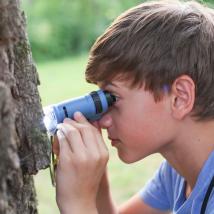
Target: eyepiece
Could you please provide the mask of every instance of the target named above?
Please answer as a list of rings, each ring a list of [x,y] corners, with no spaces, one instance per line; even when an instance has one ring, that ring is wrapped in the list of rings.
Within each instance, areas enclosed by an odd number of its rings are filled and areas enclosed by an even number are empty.
[[[94,102],[96,109],[96,113],[98,114],[103,112],[102,103],[101,99],[97,91],[94,91],[90,93],[91,96]],[[108,107],[112,106],[116,101],[116,97],[107,91],[103,91],[107,101]]]
[[[99,113],[102,113],[103,109],[102,106],[102,104],[99,94],[95,91],[91,92],[90,94],[93,100],[95,105],[97,115]]]
[[[108,105],[108,107],[112,106],[116,101],[116,96],[115,96],[107,91],[104,91],[104,93],[106,97]]]

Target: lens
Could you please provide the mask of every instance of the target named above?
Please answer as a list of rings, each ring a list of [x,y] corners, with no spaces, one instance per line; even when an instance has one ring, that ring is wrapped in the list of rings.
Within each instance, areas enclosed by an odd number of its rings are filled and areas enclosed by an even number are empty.
[[[50,106],[46,106],[48,107],[44,107],[43,110],[43,111],[45,115],[43,121],[48,132],[54,134],[55,130],[56,130],[57,122],[56,116],[52,107]]]

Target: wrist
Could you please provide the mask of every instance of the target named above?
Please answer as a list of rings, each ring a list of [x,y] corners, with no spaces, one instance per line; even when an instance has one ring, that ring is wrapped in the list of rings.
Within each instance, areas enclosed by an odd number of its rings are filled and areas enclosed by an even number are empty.
[[[97,209],[94,207],[92,210],[90,207],[90,211],[88,208],[84,207],[71,207],[73,208],[64,209],[60,209],[60,214],[76,214],[74,213],[82,214],[86,214],[84,213],[91,214],[98,214]]]
[[[60,214],[72,214],[76,213],[81,214],[85,214],[87,210],[87,214],[98,214],[96,206],[96,203],[91,202],[87,201],[81,201],[75,202],[77,201],[72,201],[72,202],[68,204],[64,204],[58,205],[60,212]]]

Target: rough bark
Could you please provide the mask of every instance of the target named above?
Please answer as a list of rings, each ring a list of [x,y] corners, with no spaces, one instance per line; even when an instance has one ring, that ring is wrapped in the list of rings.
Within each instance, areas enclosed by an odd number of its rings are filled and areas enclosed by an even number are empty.
[[[24,15],[20,12],[19,0],[0,0],[0,214],[27,213],[37,213],[37,207],[36,196],[34,187],[32,174],[36,174],[39,170],[47,167],[49,163],[50,146],[42,120],[43,114],[37,87],[39,80],[35,65],[34,65],[25,29],[25,22]]]

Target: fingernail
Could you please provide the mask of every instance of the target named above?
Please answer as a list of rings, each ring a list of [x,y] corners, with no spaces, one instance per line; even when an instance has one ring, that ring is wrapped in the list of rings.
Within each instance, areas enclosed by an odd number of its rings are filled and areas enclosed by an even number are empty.
[[[69,118],[66,118],[62,121],[64,122],[68,122],[72,120]]]
[[[63,132],[59,129],[58,128],[57,135],[59,138],[64,138],[64,136]]]
[[[61,125],[62,124],[57,124],[56,128],[59,130],[62,128]]]
[[[83,116],[81,112],[78,111],[74,113],[74,116],[77,117],[82,117]]]

